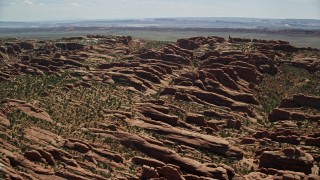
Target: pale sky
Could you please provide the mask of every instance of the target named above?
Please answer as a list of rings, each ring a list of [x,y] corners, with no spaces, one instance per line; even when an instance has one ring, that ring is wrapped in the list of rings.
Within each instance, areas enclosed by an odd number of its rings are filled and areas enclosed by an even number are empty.
[[[242,17],[265,18],[275,18],[316,19],[320,19],[320,0],[0,0],[0,21],[28,21],[51,20],[75,20],[98,19],[125,19],[165,17]]]

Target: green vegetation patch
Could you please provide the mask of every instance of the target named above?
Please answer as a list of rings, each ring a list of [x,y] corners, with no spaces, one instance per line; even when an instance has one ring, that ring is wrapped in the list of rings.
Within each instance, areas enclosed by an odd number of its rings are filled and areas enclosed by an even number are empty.
[[[280,105],[282,99],[291,97],[296,94],[302,94],[314,96],[320,96],[320,90],[319,85],[320,73],[318,72],[311,75],[307,70],[286,65],[282,65],[278,67],[280,72],[275,76],[269,75],[265,75],[264,79],[260,85],[260,91],[255,92],[259,100],[263,107],[264,112],[269,112]]]

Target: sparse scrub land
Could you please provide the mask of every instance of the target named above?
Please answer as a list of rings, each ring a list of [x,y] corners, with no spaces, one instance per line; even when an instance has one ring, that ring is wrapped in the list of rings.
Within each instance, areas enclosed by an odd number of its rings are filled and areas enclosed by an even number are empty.
[[[270,75],[266,75],[264,79],[260,85],[259,92],[258,90],[257,95],[262,105],[264,110],[268,113],[273,109],[279,106],[283,98],[291,97],[294,95],[299,93],[312,96],[320,96],[319,80],[320,76],[319,72],[312,74],[307,71],[307,70],[300,68],[287,65],[280,65],[279,68],[279,73],[275,76]]]

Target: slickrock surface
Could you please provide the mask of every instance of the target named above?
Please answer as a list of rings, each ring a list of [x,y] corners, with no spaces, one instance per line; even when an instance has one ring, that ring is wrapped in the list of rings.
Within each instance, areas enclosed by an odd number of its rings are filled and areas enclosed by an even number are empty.
[[[320,179],[320,50],[308,48],[297,48],[284,41],[232,38],[227,39],[215,36],[181,39],[174,43],[150,41],[123,36],[88,35],[84,37],[74,37],[48,41],[9,39],[0,39],[0,179],[84,179],[161,179],[165,180],[256,179]]]

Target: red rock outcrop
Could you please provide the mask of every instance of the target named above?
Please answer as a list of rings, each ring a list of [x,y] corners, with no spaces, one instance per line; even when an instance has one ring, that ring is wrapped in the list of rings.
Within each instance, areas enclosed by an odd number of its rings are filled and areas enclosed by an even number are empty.
[[[48,41],[9,39],[0,42],[0,101],[0,178],[11,179],[170,179],[202,180],[217,179],[318,179],[319,145],[320,136],[318,132],[320,100],[317,81],[319,66],[319,53],[317,49],[297,48],[284,41],[251,39],[230,37],[229,40],[215,36],[180,39],[175,43],[151,42],[126,36],[96,35],[88,35],[84,37],[72,37]],[[292,68],[293,78],[284,73]],[[267,92],[269,86],[275,88]]]
[[[289,149],[285,149],[282,151],[267,151],[263,152],[260,158],[260,162],[259,166],[261,167],[268,168],[273,168],[283,170],[288,170],[302,172],[309,174],[312,172],[313,163],[314,161],[313,157],[309,154],[297,149],[291,148]]]

